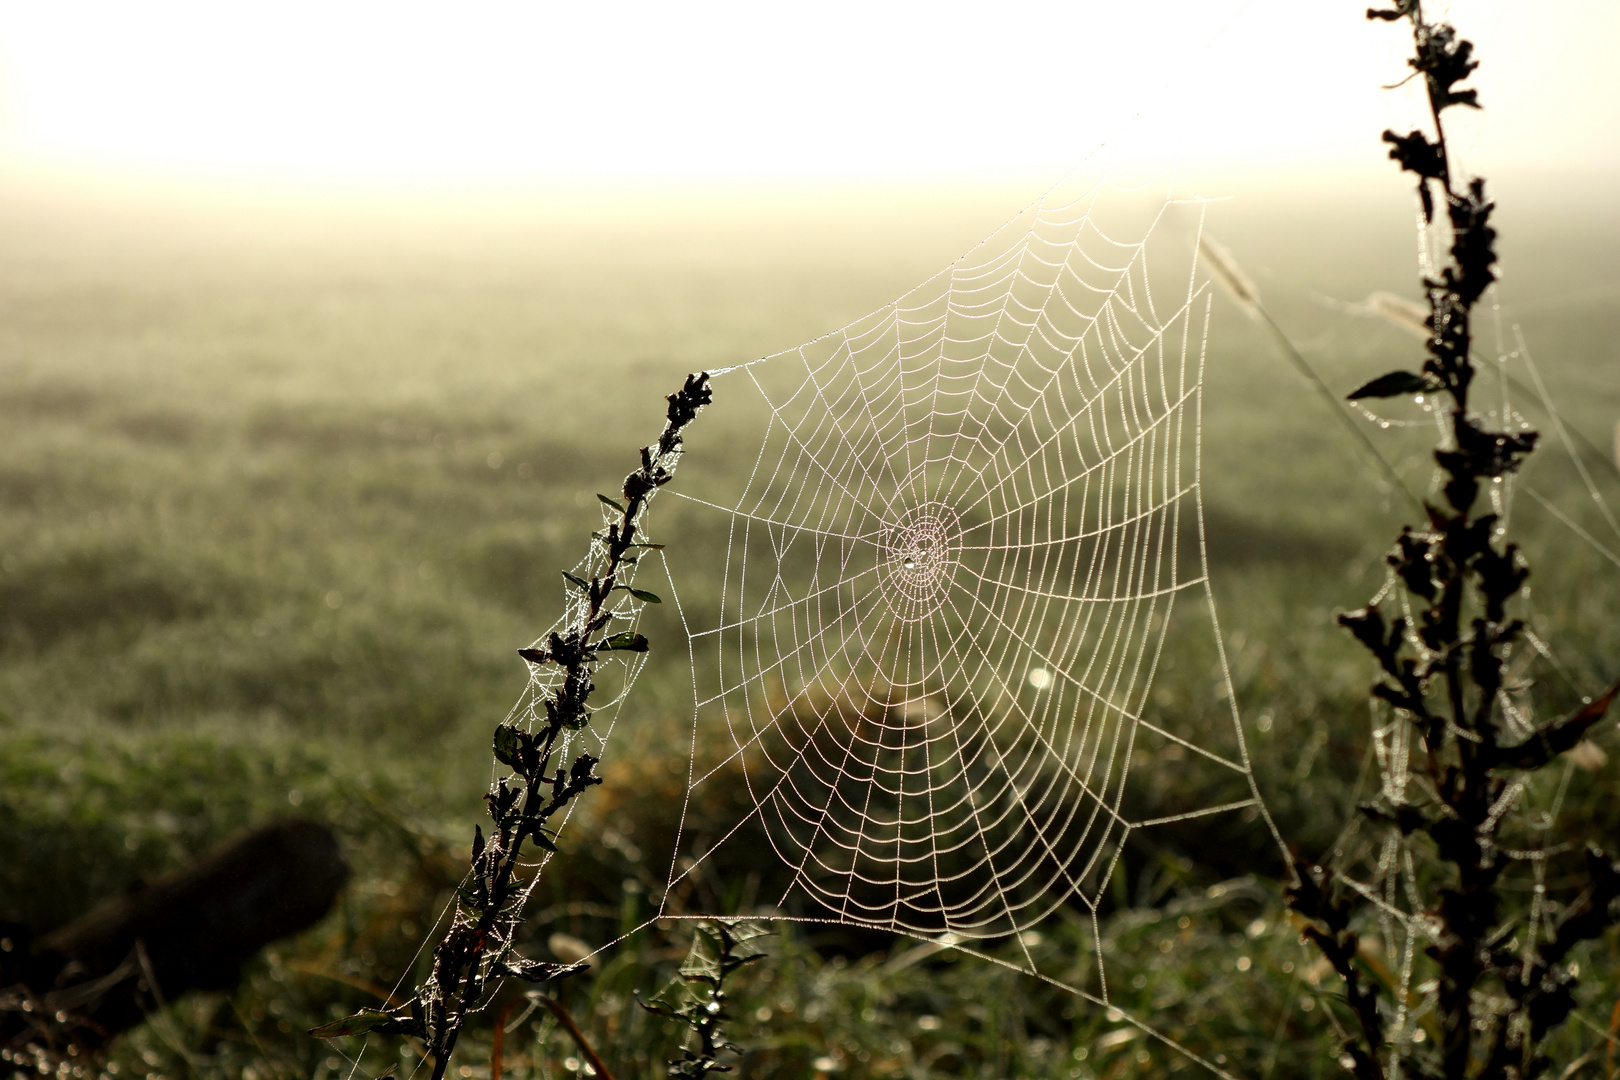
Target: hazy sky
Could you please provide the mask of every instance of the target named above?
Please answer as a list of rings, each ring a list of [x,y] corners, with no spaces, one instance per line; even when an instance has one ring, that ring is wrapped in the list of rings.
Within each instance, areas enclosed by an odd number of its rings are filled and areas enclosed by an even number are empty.
[[[13,159],[65,163],[95,171],[344,179],[700,178],[923,179],[1042,173],[1074,164],[1136,111],[1159,104],[1184,155],[1258,168],[1378,166],[1376,131],[1401,116],[1399,99],[1376,86],[1399,79],[1406,45],[1398,30],[1362,18],[1368,0],[1000,0],[972,5],[931,3],[428,3],[325,0],[0,0],[0,151]],[[1475,82],[1490,110],[1470,149],[1486,166],[1620,167],[1620,98],[1608,53],[1620,39],[1620,0],[1453,0],[1452,14],[1487,62]]]

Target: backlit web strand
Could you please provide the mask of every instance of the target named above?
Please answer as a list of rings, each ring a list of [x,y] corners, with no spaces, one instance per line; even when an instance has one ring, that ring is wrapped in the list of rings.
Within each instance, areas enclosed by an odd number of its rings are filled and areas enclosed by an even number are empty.
[[[1194,284],[1186,236],[1166,238],[1169,213],[1197,219],[1198,201],[1096,187],[1074,199],[1049,197],[980,248],[887,308],[806,346],[718,375],[717,394],[756,393],[765,420],[752,471],[741,491],[675,493],[727,522],[725,552],[712,554],[719,603],[703,613],[688,590],[683,606],[694,660],[695,722],[701,740],[722,731],[731,749],[692,783],[744,783],[753,820],[782,865],[778,910],[921,935],[989,938],[1034,926],[1065,903],[1094,909],[1130,829],[1173,819],[1131,822],[1126,795],[1133,746],[1149,730],[1225,769],[1247,774],[1237,732],[1216,746],[1148,709],[1148,693],[1177,597],[1205,585],[1197,495],[1197,418],[1208,295]],[[701,860],[702,853],[672,867],[672,887]],[[1222,812],[1252,805],[1251,800],[1197,811]],[[1174,253],[1162,274],[1149,258]]]

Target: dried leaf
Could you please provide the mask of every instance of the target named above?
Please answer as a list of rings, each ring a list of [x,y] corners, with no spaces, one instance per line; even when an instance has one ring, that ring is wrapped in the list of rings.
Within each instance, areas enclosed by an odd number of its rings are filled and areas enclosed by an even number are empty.
[[[425,1028],[418,1019],[406,1017],[397,1017],[381,1010],[363,1009],[355,1014],[310,1030],[309,1034],[315,1038],[328,1039],[369,1033],[413,1035],[419,1037],[425,1037]]]
[[[1347,395],[1347,400],[1355,401],[1371,398],[1384,398],[1429,392],[1438,388],[1432,380],[1424,376],[1404,371],[1393,371],[1367,382]]]
[[[1511,747],[1496,747],[1488,760],[1488,768],[1536,769],[1544,765],[1554,757],[1572,749],[1581,741],[1587,731],[1602,719],[1616,696],[1620,694],[1620,682],[1616,682],[1604,693],[1588,702],[1565,717],[1536,732],[1521,743]]]
[[[518,753],[522,740],[520,731],[511,725],[501,724],[496,728],[493,739],[493,753],[499,761],[511,768],[517,768]]]

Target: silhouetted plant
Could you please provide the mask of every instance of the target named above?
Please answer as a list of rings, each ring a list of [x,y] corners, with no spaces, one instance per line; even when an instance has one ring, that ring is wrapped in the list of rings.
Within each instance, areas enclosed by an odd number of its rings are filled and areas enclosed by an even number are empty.
[[[726,979],[740,967],[765,955],[754,942],[770,930],[756,923],[718,921],[696,933],[690,951],[675,980],[650,1001],[640,1002],[647,1011],[682,1021],[689,1029],[681,1058],[670,1061],[665,1074],[673,1080],[700,1080],[714,1073],[731,1071],[732,1065],[721,1063],[721,1054],[741,1054],[741,1048],[725,1039],[721,1025],[731,1017],[725,1010],[728,998],[724,988]]]
[[[1512,936],[1521,912],[1504,888],[1503,873],[1513,860],[1500,835],[1526,778],[1572,747],[1604,716],[1620,684],[1549,725],[1515,736],[1503,722],[1507,662],[1525,642],[1525,623],[1513,613],[1530,572],[1517,545],[1503,541],[1499,513],[1475,511],[1482,492],[1515,472],[1537,443],[1536,432],[1492,430],[1471,407],[1471,310],[1494,279],[1495,237],[1484,179],[1459,177],[1447,150],[1443,113],[1457,106],[1479,108],[1476,91],[1457,86],[1477,68],[1472,46],[1448,24],[1426,21],[1420,0],[1397,0],[1395,8],[1368,11],[1369,19],[1411,22],[1416,50],[1408,64],[1424,84],[1434,132],[1383,133],[1393,159],[1414,175],[1426,222],[1443,209],[1451,238],[1449,263],[1423,282],[1429,300],[1427,358],[1419,372],[1393,371],[1350,393],[1351,400],[1423,395],[1444,413],[1448,435],[1434,455],[1442,475],[1442,505],[1425,502],[1426,523],[1404,529],[1388,558],[1393,580],[1374,602],[1338,619],[1376,659],[1382,674],[1371,692],[1416,729],[1423,756],[1410,785],[1386,790],[1360,812],[1408,838],[1425,837],[1421,909],[1411,925],[1431,942],[1425,951],[1436,973],[1434,1043],[1390,1037],[1396,1003],[1385,1000],[1358,961],[1363,945],[1353,925],[1373,901],[1339,871],[1310,866],[1288,892],[1290,908],[1306,919],[1306,933],[1342,977],[1355,1027],[1344,1049],[1359,1080],[1399,1075],[1525,1079],[1543,1074],[1551,1064],[1544,1044],[1573,1011],[1576,974],[1570,950],[1614,924],[1620,891],[1620,865],[1594,845],[1588,848],[1575,898],[1561,907],[1546,899],[1550,933],[1538,937],[1533,907],[1521,941]]]
[[[638,539],[642,512],[651,496],[670,481],[682,448],[682,431],[712,399],[706,373],[688,377],[679,392],[669,396],[666,424],[656,443],[642,449],[640,466],[626,477],[621,490],[624,501],[598,496],[616,515],[604,534],[593,536],[594,574],[589,580],[564,570],[564,577],[582,595],[570,605],[566,626],[550,634],[543,645],[518,651],[531,665],[557,665],[561,676],[544,694],[540,725],[534,733],[507,722],[495,728],[493,756],[511,772],[499,779],[484,798],[493,827],[489,838],[476,826],[471,851],[472,873],[459,891],[448,931],[435,949],[431,975],[405,1004],[388,1010],[365,1010],[310,1032],[324,1039],[370,1032],[413,1036],[421,1040],[433,1065],[432,1080],[443,1078],[467,1019],[483,1004],[492,988],[507,977],[543,984],[584,971],[584,963],[558,964],[521,957],[515,948],[527,888],[517,875],[526,842],[554,853],[550,821],[589,788],[603,781],[593,773],[599,759],[582,751],[565,768],[560,759],[569,750],[568,734],[589,725],[593,674],[600,655],[614,651],[647,652],[648,639],[635,632],[608,633],[615,614],[608,603],[620,589],[641,603],[660,603],[660,597],[620,581],[620,575],[649,547]]]

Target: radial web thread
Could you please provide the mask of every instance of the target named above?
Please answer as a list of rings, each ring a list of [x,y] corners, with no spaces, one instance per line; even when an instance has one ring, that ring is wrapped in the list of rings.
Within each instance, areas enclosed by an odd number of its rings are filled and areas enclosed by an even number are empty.
[[[1130,758],[1145,734],[1238,779],[1245,797],[1175,815],[1176,819],[1258,806],[1235,713],[1222,732],[1192,731],[1152,707],[1149,690],[1178,605],[1214,619],[1203,555],[1197,432],[1209,298],[1193,263],[1202,203],[1161,183],[1129,190],[1098,183],[1073,195],[1054,191],[969,254],[892,304],[803,347],[714,374],[717,401],[756,400],[762,428],[741,490],[707,490],[701,480],[672,490],[725,523],[714,551],[671,550],[668,564],[693,658],[694,745],[721,743],[723,753],[694,756],[691,797],[712,783],[744,784],[751,810],[727,835],[767,843],[784,870],[773,911],[958,941],[998,937],[1034,926],[1065,904],[1093,913],[1130,833],[1171,819],[1132,816]],[[669,885],[701,869],[703,852],[677,853]]]

